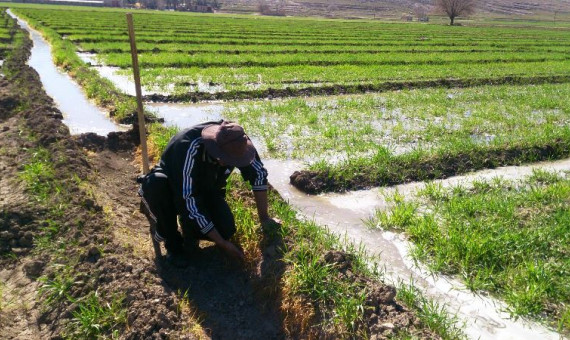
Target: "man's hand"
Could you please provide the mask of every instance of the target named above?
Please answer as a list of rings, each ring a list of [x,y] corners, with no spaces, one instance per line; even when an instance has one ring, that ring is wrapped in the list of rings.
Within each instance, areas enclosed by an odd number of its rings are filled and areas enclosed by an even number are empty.
[[[229,241],[223,239],[216,229],[217,228],[213,228],[207,235],[216,245],[223,249],[225,253],[232,257],[240,260],[244,260],[244,254],[239,248]]]
[[[242,251],[235,245],[232,242],[225,240],[224,241],[219,243],[218,246],[220,246],[229,256],[243,261],[244,259],[244,255]]]

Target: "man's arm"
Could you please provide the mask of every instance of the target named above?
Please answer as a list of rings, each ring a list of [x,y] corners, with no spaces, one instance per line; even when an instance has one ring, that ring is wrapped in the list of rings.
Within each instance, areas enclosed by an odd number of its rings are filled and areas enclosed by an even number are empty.
[[[260,222],[262,223],[266,220],[269,219],[268,208],[268,200],[267,191],[263,190],[265,191],[253,191],[257,209],[258,214]]]
[[[268,198],[267,191],[253,191],[259,218],[261,225],[263,229],[276,225],[280,225],[282,222],[278,219],[270,217],[268,211]]]
[[[270,217],[268,211],[268,197],[267,192],[268,186],[267,175],[267,171],[264,167],[257,153],[256,153],[254,161],[247,167],[240,168],[240,171],[244,179],[250,182],[253,191],[258,213],[262,228],[272,227],[272,225],[281,224],[281,221]]]

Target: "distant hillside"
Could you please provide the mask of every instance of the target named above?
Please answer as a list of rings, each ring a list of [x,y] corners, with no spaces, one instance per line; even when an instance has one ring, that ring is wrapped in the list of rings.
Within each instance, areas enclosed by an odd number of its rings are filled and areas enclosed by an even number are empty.
[[[353,17],[376,18],[398,18],[407,13],[414,13],[418,10],[433,13],[433,0],[218,0],[222,5],[222,12],[245,12],[250,13],[259,12],[263,7],[266,12],[279,15],[306,16],[341,17],[349,18]],[[570,14],[570,0],[481,0],[477,10],[480,15],[499,16],[547,16],[551,17],[557,14]]]

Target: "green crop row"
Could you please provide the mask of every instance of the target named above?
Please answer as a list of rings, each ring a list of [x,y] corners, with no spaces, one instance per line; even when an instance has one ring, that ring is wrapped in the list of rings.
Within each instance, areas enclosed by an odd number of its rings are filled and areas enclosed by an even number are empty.
[[[149,30],[175,33],[179,31],[183,33],[188,32],[233,32],[240,31],[245,36],[261,34],[269,35],[274,34],[309,36],[353,37],[360,36],[380,37],[387,36],[404,36],[408,34],[418,34],[425,37],[450,35],[449,36],[469,35],[472,31],[474,37],[488,38],[492,36],[503,38],[535,38],[539,37],[544,38],[553,37],[567,40],[564,33],[556,30],[533,29],[522,31],[516,28],[502,28],[498,30],[490,30],[486,27],[473,29],[463,28],[443,29],[439,26],[431,25],[387,24],[375,21],[308,20],[292,18],[249,18],[252,20],[243,20],[247,17],[208,16],[183,13],[175,13],[169,14],[141,12],[137,15],[142,19],[135,21],[137,29],[141,31]],[[27,10],[29,14],[41,18],[48,25],[55,25],[56,29],[70,27],[80,29],[87,26],[98,29],[123,26],[125,22],[121,12],[114,12],[90,11],[82,9],[71,11],[47,9],[39,10]]]
[[[353,46],[349,47],[334,45],[329,46],[285,45],[235,45],[225,46],[214,43],[210,44],[164,43],[158,44],[141,42],[136,45],[139,53],[173,52],[188,53],[192,54],[214,52],[232,54],[252,53],[259,54],[325,54],[348,53],[421,53],[463,52],[467,53],[476,52],[570,52],[570,45],[560,45],[554,46],[546,44],[539,45],[534,43],[522,44],[475,43],[457,44],[419,44],[412,42],[405,45],[397,44],[370,46]],[[112,53],[130,52],[130,43],[126,41],[116,42],[108,42],[103,39],[96,42],[85,42],[79,44],[80,50],[103,54]]]
[[[546,42],[569,41],[567,35],[557,30],[531,29],[524,30],[508,28],[495,29],[483,28],[448,28],[432,25],[416,25],[390,24],[375,22],[353,22],[318,20],[301,20],[297,19],[281,20],[243,20],[243,18],[233,18],[195,15],[153,14],[142,12],[135,17],[135,26],[141,37],[147,35],[151,36],[187,37],[195,35],[217,39],[232,36],[241,37],[246,39],[273,40],[280,36],[290,40],[300,39],[313,41],[318,40],[361,40],[364,44],[375,41],[387,40],[391,41],[420,39],[429,41],[433,39],[455,39],[477,41],[485,41],[496,40],[502,42],[508,41],[529,40]],[[123,13],[88,11],[81,9],[66,11],[45,9],[41,10],[26,9],[26,15],[42,22],[45,26],[52,26],[58,33],[63,34],[73,31],[88,33],[97,32],[97,27],[114,28],[111,32],[125,35],[126,22]],[[114,36],[107,31],[102,36]]]
[[[427,36],[417,33],[409,32],[400,34],[382,35],[362,33],[357,35],[343,36],[309,33],[305,34],[285,32],[278,34],[270,34],[263,32],[251,32],[229,31],[221,32],[206,30],[199,32],[190,32],[175,30],[158,30],[138,29],[137,31],[141,37],[151,38],[155,36],[168,35],[173,38],[177,38],[204,39],[208,38],[213,41],[228,39],[236,39],[243,38],[247,40],[272,41],[273,40],[280,41],[289,40],[302,42],[322,40],[327,42],[344,41],[348,41],[365,45],[373,41],[382,41],[387,42],[396,40],[411,41],[443,41],[451,39],[459,41],[494,41],[503,42],[530,41],[538,38],[542,38],[544,42],[554,42],[568,41],[567,38],[556,35],[549,35],[545,34],[539,35],[519,36],[507,37],[499,35],[492,35],[488,36],[474,34],[477,32],[472,32],[462,35],[447,35],[443,33],[436,36]],[[78,39],[95,39],[101,37],[111,37],[116,38],[126,34],[120,27],[113,31],[102,30],[68,29],[62,28],[58,28],[58,32],[64,35],[77,35]]]
[[[6,55],[7,51],[11,51],[14,35],[14,24],[7,14],[4,9],[0,9],[0,59]]]
[[[137,41],[160,44],[169,43],[199,44],[239,45],[290,46],[294,45],[307,46],[387,46],[394,45],[405,46],[417,44],[426,40],[417,38],[409,39],[395,39],[391,37],[384,39],[377,38],[349,39],[327,39],[318,37],[307,39],[294,39],[285,37],[281,38],[266,38],[253,35],[246,37],[234,37],[216,38],[209,36],[193,36],[175,35],[169,32],[145,34],[137,33]],[[77,43],[94,42],[123,42],[129,37],[126,33],[119,35],[112,36],[101,34],[93,34],[78,33],[70,35],[66,35],[66,38]],[[455,45],[474,44],[500,44],[505,42],[505,39],[499,38],[492,39],[478,38],[442,38],[440,37],[423,43],[422,45],[443,45],[448,44],[451,39]],[[557,46],[559,45],[568,46],[568,40],[554,40],[552,41],[542,41],[538,44],[548,44],[551,46]],[[528,40],[515,40],[511,44],[527,44],[532,43],[532,39]]]
[[[329,185],[316,191],[334,190],[338,191],[444,177],[478,169],[545,159],[567,157],[570,153],[570,107],[567,100],[570,84],[546,84],[531,86],[486,86],[462,89],[434,89],[412,90],[380,94],[306,100],[299,99],[241,104],[226,109],[221,115],[241,122],[251,134],[262,139],[271,157],[292,158],[308,162],[318,178]]]
[[[568,61],[557,62],[499,63],[490,68],[488,64],[459,64],[431,65],[371,65],[364,66],[356,65],[309,66],[304,65],[294,66],[284,66],[268,68],[262,67],[250,67],[230,68],[224,67],[203,69],[195,67],[181,68],[142,68],[141,73],[141,80],[144,87],[150,90],[161,92],[168,90],[175,94],[182,94],[191,91],[241,91],[248,92],[289,88],[297,89],[337,85],[379,84],[391,81],[404,82],[408,81],[446,79],[481,79],[518,76],[551,76],[568,74]],[[126,70],[120,73],[131,75],[131,70]]]
[[[467,64],[485,64],[523,62],[542,62],[565,61],[570,59],[569,54],[565,52],[561,53],[526,53],[522,55],[516,52],[510,53],[497,52],[475,53],[453,53],[449,52],[422,54],[399,53],[373,54],[357,53],[359,54],[343,53],[322,55],[304,54],[279,54],[275,55],[259,54],[241,54],[237,55],[214,53],[189,54],[169,52],[163,53],[139,54],[139,64],[143,67],[224,67],[232,67],[255,66],[265,67],[311,65],[315,66],[348,65],[404,65]],[[131,67],[131,53],[108,53],[103,58],[105,64],[125,68]]]
[[[570,84],[547,85],[532,86],[487,86],[463,89],[433,89],[413,90],[391,93],[308,99],[295,99],[228,104],[223,116],[240,121],[252,135],[263,136],[265,144],[274,146],[269,149],[270,157],[288,158],[312,160],[312,164],[320,160],[339,162],[335,156],[344,154],[351,159],[368,158],[371,152],[385,154],[395,157],[409,153],[419,153],[432,155],[439,150],[451,150],[461,148],[484,148],[515,144],[525,141],[538,141],[549,135],[570,133],[570,107],[567,101]]]
[[[546,317],[560,331],[570,331],[570,209],[568,203],[570,196],[570,180],[568,176],[537,170],[529,177],[519,181],[508,181],[498,177],[490,181],[478,181],[472,184],[446,188],[434,183],[428,184],[415,199],[404,199],[399,194],[392,198],[395,207],[389,212],[379,210],[370,225],[377,228],[405,231],[416,245],[411,254],[437,271],[460,276],[473,291],[487,290],[498,295],[508,303],[510,312],[516,315],[529,315],[540,318]]]

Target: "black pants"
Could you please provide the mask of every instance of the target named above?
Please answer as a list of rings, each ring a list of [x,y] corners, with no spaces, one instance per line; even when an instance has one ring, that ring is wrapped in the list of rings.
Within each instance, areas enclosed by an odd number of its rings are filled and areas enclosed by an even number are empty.
[[[147,217],[150,223],[155,226],[154,239],[160,242],[164,241],[166,249],[172,253],[179,254],[184,251],[184,246],[190,247],[195,246],[199,239],[208,239],[200,231],[198,223],[189,217],[186,211],[181,212],[177,211],[167,176],[159,168],[155,168],[147,175],[142,178],[139,193],[141,197],[141,210]],[[203,196],[205,213],[210,216],[216,229],[224,239],[228,239],[236,232],[235,221],[233,215],[225,199],[225,192],[217,191]],[[179,231],[177,220],[181,223],[182,235]]]

